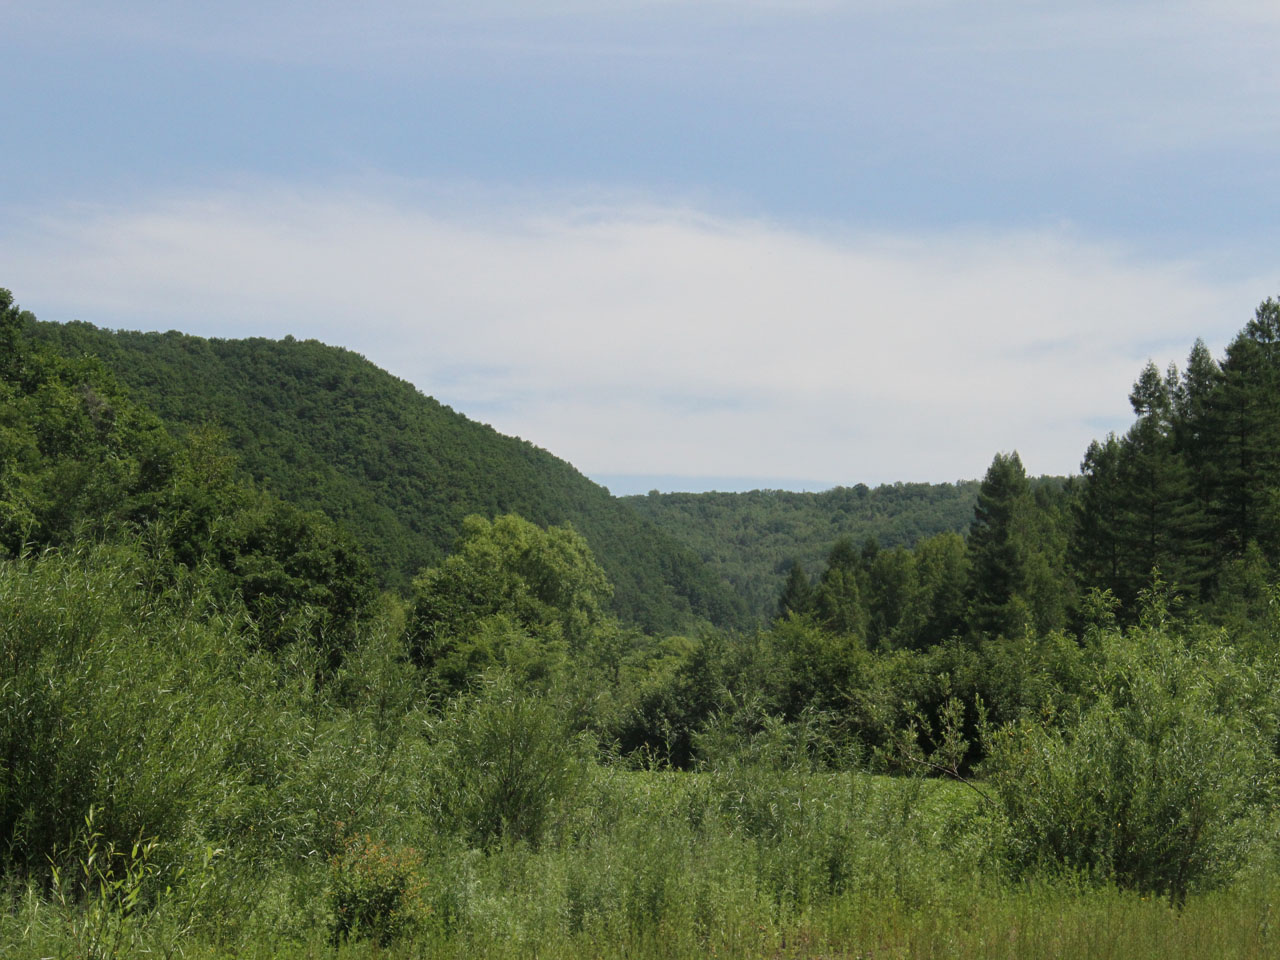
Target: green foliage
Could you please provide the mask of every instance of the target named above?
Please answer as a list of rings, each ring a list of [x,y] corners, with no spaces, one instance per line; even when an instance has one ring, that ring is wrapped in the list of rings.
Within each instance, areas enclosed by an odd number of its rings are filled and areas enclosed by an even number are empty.
[[[619,691],[620,708],[607,732],[621,751],[656,766],[690,767],[696,758],[695,746],[699,733],[711,718],[729,705],[737,665],[733,661],[733,653],[740,652],[721,635],[710,633],[698,638],[676,637],[664,639],[650,651],[651,657],[629,684]]]
[[[1046,484],[1031,487],[1017,453],[996,455],[981,485],[968,540],[970,578],[967,623],[971,636],[1001,636],[1015,638],[1032,631],[1046,633],[1065,626],[1071,588],[1066,569],[1065,520],[1059,498]]]
[[[157,844],[154,839],[144,840],[140,837],[121,850],[94,827],[95,811],[91,806],[85,817],[83,829],[69,851],[57,858],[70,861],[65,872],[55,862],[51,869],[54,900],[65,919],[76,956],[91,960],[113,960],[138,946],[145,917],[140,917],[146,905],[144,894],[158,872],[150,860]]]
[[[1276,494],[1280,465],[1280,303],[1271,298],[1260,304],[1253,318],[1228,346],[1210,402],[1211,452],[1218,469],[1214,503],[1219,536],[1223,547],[1230,553],[1242,553],[1250,541],[1257,540],[1270,561],[1280,558],[1280,498]]]
[[[423,703],[395,632],[364,621],[344,662],[322,686],[315,683],[315,648],[302,642],[265,655],[245,615],[219,614],[203,583],[183,582],[161,600],[144,590],[146,564],[118,546],[81,554],[51,554],[8,563],[7,615],[31,647],[9,648],[14,658],[55,646],[34,687],[19,675],[22,705],[41,684],[57,694],[64,736],[27,743],[20,710],[5,712],[8,754],[27,766],[57,744],[60,771],[86,770],[84,801],[49,811],[34,779],[21,788],[35,817],[51,824],[52,850],[65,848],[71,824],[92,804],[99,847],[127,852],[138,835],[162,840],[146,860],[161,872],[145,884],[122,941],[134,952],[178,944],[191,954],[361,955],[395,939],[400,950],[452,956],[516,952],[667,951],[776,952],[822,922],[833,926],[814,949],[829,954],[865,916],[885,914],[944,945],[938,912],[963,925],[1005,887],[981,801],[936,780],[872,778],[848,769],[889,728],[921,720],[926,755],[946,756],[947,730],[972,741],[974,696],[990,703],[993,722],[1020,715],[1069,729],[1096,699],[1079,677],[1086,648],[1063,636],[879,652],[834,644],[837,636],[794,616],[760,637],[668,640],[627,650],[616,696],[629,699],[631,674],[675,693],[696,774],[600,766],[593,741],[579,737],[578,691],[544,691],[497,674],[443,706]],[[1223,647],[1207,699],[1221,718],[1240,708],[1261,753],[1274,741],[1272,679]],[[68,912],[55,915],[37,885],[0,923],[0,946],[19,958],[73,954],[73,929],[63,917],[88,918],[69,889]],[[210,839],[229,848],[204,894],[174,880],[178,863],[196,862]],[[1107,690],[1140,689],[1144,633],[1130,653],[1109,659]],[[1201,676],[1152,667],[1180,690]],[[808,686],[830,709],[782,695]],[[1240,819],[1234,827],[1256,841],[1263,825]],[[395,838],[342,845],[342,836]],[[355,922],[339,930],[339,902]],[[876,927],[887,944],[903,930]],[[65,760],[88,749],[80,769]],[[1089,642],[1103,646],[1106,625]]]
[[[68,359],[24,338],[35,322],[28,314],[17,314],[7,290],[2,298],[5,336],[15,351],[0,383],[0,514],[0,555],[16,556],[29,549],[73,543],[80,538],[140,537],[151,559],[152,579],[173,582],[181,570],[213,572],[211,583],[223,602],[244,601],[266,646],[278,646],[302,632],[328,647],[336,664],[344,636],[371,605],[375,592],[365,560],[343,532],[318,513],[307,513],[266,494],[240,477],[220,435],[206,429],[191,432],[182,444],[172,439],[152,412],[135,402],[97,359]]]
[[[1280,578],[1276,569],[1268,563],[1257,543],[1250,543],[1243,555],[1226,563],[1219,575],[1217,596],[1213,605],[1206,612],[1212,622],[1220,624],[1235,646],[1264,661],[1280,647]]]
[[[1078,576],[1086,588],[1109,591],[1114,597],[1122,587],[1122,580],[1129,572],[1123,544],[1123,525],[1120,478],[1122,451],[1120,442],[1113,432],[1104,442],[1092,441],[1081,464],[1081,480],[1072,504],[1074,526],[1070,549],[1072,562]]]
[[[445,415],[349,355],[313,344],[242,344],[40,327],[0,291],[0,864],[0,953],[23,958],[138,954],[372,956],[388,946],[422,955],[840,955],[857,952],[1024,956],[1059,951],[1067,928],[1040,915],[1065,899],[1074,918],[1153,917],[1145,944],[1178,924],[1140,898],[1159,892],[1193,913],[1237,911],[1232,943],[1269,955],[1267,914],[1212,893],[1247,868],[1260,903],[1275,898],[1274,752],[1280,737],[1272,426],[1267,419],[1276,309],[1265,305],[1219,369],[1200,345],[1184,376],[1147,369],[1134,389],[1135,429],[1090,449],[1082,482],[1027,481],[1015,456],[998,456],[981,489],[914,486],[670,501],[726,539],[706,556],[773,596],[790,568],[779,618],[750,634],[691,629],[652,637],[618,623],[616,609],[670,624],[718,609],[696,559],[526,446]],[[427,559],[411,601],[376,593],[375,575],[333,516],[354,520],[364,543],[386,543],[384,575],[411,554]],[[98,347],[185,424],[172,435],[96,361],[66,358]],[[230,417],[225,430],[205,426],[189,382],[197,370]],[[971,540],[930,525],[968,496]],[[402,540],[379,510],[429,504]],[[1169,562],[1173,584],[1138,580],[1150,559]],[[430,483],[399,465],[432,450]],[[900,771],[903,756],[922,776],[870,777],[856,768]],[[620,555],[629,578],[611,600],[608,575]],[[1143,598],[1129,632],[1116,596]],[[273,493],[241,472],[232,444],[256,476],[270,478]],[[822,572],[813,584],[794,557]],[[533,519],[504,513],[517,500]],[[1229,954],[1214,940],[1200,955]]]
[[[235,593],[255,622],[265,646],[273,650],[302,635],[326,652],[326,669],[337,667],[350,630],[370,610],[377,593],[368,563],[348,537],[319,512],[308,513],[264,495],[252,495],[231,522],[220,525],[213,553],[225,574],[223,579],[228,593]]]
[[[845,536],[854,544],[873,538],[886,547],[909,547],[942,532],[963,533],[970,521],[978,485],[975,480],[948,484],[898,483],[869,488],[861,484],[813,494],[771,490],[742,493],[677,493],[627,497],[623,500],[678,541],[686,544],[732,588],[757,620],[765,621],[776,615],[778,598],[796,562],[813,571],[825,565],[832,543]]]
[[[416,934],[429,911],[422,897],[426,882],[422,857],[414,848],[389,846],[366,835],[348,837],[341,850],[330,860],[330,883],[327,900],[332,916],[330,927],[333,940],[339,942],[351,939],[372,939],[383,947]]]
[[[570,720],[557,696],[522,691],[505,672],[488,675],[474,697],[457,697],[433,725],[434,759],[432,770],[435,809],[442,825],[484,848],[506,840],[538,844],[566,805],[571,803],[593,745],[574,737]]]
[[[813,587],[803,565],[798,561],[793,561],[789,569],[788,574],[778,601],[777,617],[784,618],[791,614],[802,615],[811,610],[813,602]]]
[[[1025,632],[1030,614],[1026,599],[1028,577],[1026,547],[1022,534],[1023,520],[1029,508],[1030,490],[1020,458],[1016,452],[1010,455],[996,454],[982,483],[968,540],[972,565],[971,596],[969,618],[970,629],[982,635],[1017,637]]]
[[[24,331],[35,342],[50,345],[66,356],[95,355],[180,437],[211,423],[221,426],[245,471],[279,498],[304,511],[319,511],[348,530],[374,564],[382,585],[403,590],[424,567],[437,565],[461,534],[466,516],[516,513],[541,526],[570,524],[584,536],[615,587],[613,612],[649,630],[678,629],[701,617],[730,625],[741,619],[740,604],[690,550],[552,454],[463,417],[351,352],[311,341],[219,340],[181,335],[108,332],[80,322],[62,325],[28,322]]]
[[[336,821],[357,825],[399,770],[389,761],[405,718],[408,668],[397,661],[402,649],[382,641],[371,623],[349,651],[349,662],[318,686],[326,655],[306,639],[270,653],[261,650],[260,633],[239,605],[221,606],[208,582],[195,577],[165,583],[160,594],[148,590],[150,561],[136,543],[56,552],[0,563],[0,870],[15,877],[40,872],[50,851],[68,842],[70,831],[91,805],[97,811],[94,830],[120,850],[140,833],[161,839],[167,870],[214,837],[221,846],[234,836],[237,849],[271,857],[324,848]],[[354,699],[360,706],[339,710],[341,699]]]
[[[922,541],[913,552],[916,587],[912,593],[916,606],[914,610],[905,611],[901,616],[902,627],[893,645],[931,646],[962,634],[964,625],[965,593],[969,577],[969,560],[966,545],[957,533],[943,533]]]
[[[1259,306],[1254,317],[1228,346],[1221,364],[1216,363],[1201,340],[1193,346],[1184,375],[1172,366],[1165,377],[1150,363],[1136,382],[1131,398],[1138,420],[1123,438],[1092,444],[1082,465],[1083,481],[1077,497],[1071,551],[1083,588],[1109,589],[1130,609],[1155,565],[1190,599],[1189,610],[1204,609],[1212,618],[1222,572],[1257,544],[1265,563],[1280,561],[1280,495],[1276,480],[1280,464],[1280,305],[1270,298]]]
[[[1127,608],[1136,609],[1135,601],[1154,567],[1159,567],[1179,590],[1197,590],[1211,574],[1212,552],[1209,523],[1190,448],[1179,444],[1200,443],[1201,436],[1189,421],[1198,402],[1190,392],[1195,380],[1184,383],[1174,367],[1166,378],[1149,362],[1129,396],[1138,420],[1121,440],[1111,435],[1104,444],[1092,443],[1082,464],[1083,482],[1073,508],[1077,531],[1070,550],[1085,586],[1110,590]]]
[[[0,820],[4,864],[23,871],[40,866],[49,850],[69,840],[68,831],[92,805],[98,810],[93,830],[121,850],[141,831],[161,838],[181,835],[190,816],[217,803],[221,785],[206,773],[217,766],[226,736],[239,723],[228,659],[239,644],[236,614],[219,610],[201,591],[177,592],[158,603],[141,588],[139,557],[126,549],[101,547],[0,563]]]
[[[146,517],[156,490],[165,484],[175,450],[171,440],[151,413],[133,403],[101,364],[89,359],[69,360],[26,342],[24,330],[34,318],[17,310],[7,290],[0,297],[4,342],[11,352],[0,372],[0,513],[0,556],[18,554],[28,546],[67,543],[79,536],[106,534],[123,522]]]
[[[975,645],[955,639],[921,649],[871,650],[854,635],[832,631],[811,617],[792,615],[753,637],[672,638],[632,652],[602,727],[624,754],[685,768],[705,760],[708,743],[722,752],[728,735],[747,741],[773,721],[821,727],[836,755],[865,757],[874,764],[892,763],[895,747],[908,730],[920,749],[932,751],[931,734],[950,700],[958,700],[964,706],[963,736],[977,744],[980,703],[993,724],[1030,716],[1056,716],[1076,708],[1088,683],[1086,649],[1066,634],[985,639]],[[982,758],[979,745],[965,761],[965,768]]]
[[[776,646],[786,671],[777,677],[781,682],[780,705],[788,717],[798,717],[803,710],[826,711],[841,709],[847,706],[849,691],[855,686],[859,668],[866,662],[865,647],[860,637],[850,633],[823,629],[809,619],[795,617],[775,625],[769,640]]]
[[[1181,635],[1157,623],[1164,615],[1157,609],[1149,618],[1153,623],[1124,634],[1112,629],[1101,633],[1092,652],[1095,677],[1087,706],[1058,720],[1031,717],[999,729],[991,738],[988,766],[993,787],[1008,823],[1007,856],[1016,871],[1066,870],[1181,901],[1190,893],[1228,881],[1256,840],[1250,821],[1272,786],[1274,759],[1268,746],[1275,726],[1274,703],[1257,673],[1212,634]]]
[[[1178,390],[1177,368],[1171,368],[1167,382],[1150,362],[1132,391],[1131,402],[1139,418],[1124,439],[1124,452],[1120,460],[1121,544],[1126,556],[1124,566],[1132,580],[1136,573],[1140,582],[1121,583],[1117,595],[1124,601],[1132,601],[1149,571],[1158,566],[1179,590],[1195,589],[1208,574],[1208,519],[1197,515],[1197,505],[1192,495],[1193,478],[1185,453],[1177,448],[1173,396]]]
[[[504,515],[491,522],[478,515],[468,518],[456,549],[441,565],[426,571],[417,579],[406,628],[406,643],[416,663],[427,668],[449,690],[459,689],[471,678],[492,665],[522,663],[528,672],[545,675],[568,653],[581,656],[594,638],[613,625],[606,608],[613,590],[586,543],[570,526],[542,529],[516,515]]]
[[[851,636],[862,642],[866,633],[867,607],[861,595],[860,561],[850,539],[846,537],[836,541],[829,554],[826,568],[820,578],[814,593],[813,612],[820,622],[831,631]]]
[[[873,649],[926,648],[963,632],[967,588],[969,584],[969,563],[965,543],[958,534],[943,533],[920,542],[913,551],[900,547],[882,551],[875,539],[870,539],[859,554],[848,537],[839,539],[828,554],[827,565],[816,585],[810,585],[798,563],[793,566],[779,604],[780,615],[808,615],[829,630],[849,634]]]

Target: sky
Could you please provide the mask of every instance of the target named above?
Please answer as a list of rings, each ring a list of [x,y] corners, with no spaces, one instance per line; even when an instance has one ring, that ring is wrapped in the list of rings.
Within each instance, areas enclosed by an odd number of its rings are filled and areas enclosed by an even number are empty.
[[[1073,474],[1090,440],[1132,423],[1127,393],[1146,362],[1182,363],[1197,336],[1217,355],[1280,281],[1280,5],[1258,0],[892,0],[371,0],[364,2],[0,0],[0,283],[41,319],[225,337],[294,335],[350,348],[460,412],[554,452],[618,494],[659,490],[787,488],[980,478],[995,453],[1018,450],[1030,474]]]

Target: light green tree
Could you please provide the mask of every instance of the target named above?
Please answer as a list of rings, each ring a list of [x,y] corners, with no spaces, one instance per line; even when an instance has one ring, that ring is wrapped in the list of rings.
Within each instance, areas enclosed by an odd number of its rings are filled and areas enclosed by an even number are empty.
[[[861,569],[861,557],[849,537],[841,537],[833,546],[828,556],[827,566],[820,579],[815,592],[814,605],[817,618],[827,628],[838,633],[857,637],[860,641],[866,638],[867,612],[862,598]]]
[[[568,654],[582,654],[598,633],[615,626],[608,608],[613,589],[583,538],[569,526],[543,528],[510,513],[490,520],[477,515],[466,518],[457,549],[440,565],[427,570],[415,580],[414,596],[406,630],[406,641],[414,661],[430,670],[446,686],[454,690],[491,665],[519,661],[525,672],[545,670]]]

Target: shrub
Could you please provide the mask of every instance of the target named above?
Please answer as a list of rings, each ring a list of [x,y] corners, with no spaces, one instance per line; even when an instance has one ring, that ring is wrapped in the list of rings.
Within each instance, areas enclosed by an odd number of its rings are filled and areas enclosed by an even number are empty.
[[[550,696],[520,689],[505,672],[488,676],[476,695],[456,698],[436,727],[436,769],[434,778],[438,810],[444,823],[480,846],[489,846],[505,837],[537,844],[551,823],[556,810],[580,781],[589,756],[588,745],[572,735],[571,725],[559,703]]]
[[[203,811],[218,805],[227,787],[217,775],[227,737],[242,716],[230,668],[240,641],[235,618],[219,612],[198,588],[189,597],[174,592],[162,598],[149,597],[142,585],[145,569],[132,546],[80,546],[0,563],[0,757],[0,871],[42,871],[49,853],[68,842],[90,805],[96,808],[95,831],[122,850],[140,833],[160,839],[166,859],[178,856],[176,842]]]
[[[1015,872],[1063,869],[1182,901],[1188,893],[1224,882],[1238,867],[1254,840],[1248,825],[1250,815],[1265,795],[1273,773],[1265,686],[1254,670],[1216,637],[1183,638],[1162,625],[1148,625],[1127,635],[1111,630],[1097,639],[1097,675],[1089,704],[1057,728],[1046,718],[1009,724],[990,738],[992,783],[1008,827],[1006,854]]]
[[[413,848],[394,848],[363,835],[349,838],[330,864],[329,905],[332,913],[331,932],[334,941],[362,938],[373,939],[383,946],[416,932],[428,911],[421,896],[426,883],[422,875],[422,859]]]

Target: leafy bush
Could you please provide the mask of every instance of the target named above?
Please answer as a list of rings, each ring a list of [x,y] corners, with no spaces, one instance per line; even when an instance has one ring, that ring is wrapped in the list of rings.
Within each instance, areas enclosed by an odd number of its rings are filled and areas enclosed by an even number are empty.
[[[428,912],[421,896],[426,883],[422,875],[423,863],[418,853],[410,847],[391,847],[364,835],[349,838],[339,853],[331,859],[330,870],[329,905],[332,911],[331,931],[334,942],[362,938],[375,939],[382,947],[414,933]]]
[[[240,690],[229,669],[239,645],[236,616],[218,611],[198,589],[188,597],[176,591],[159,601],[139,585],[145,574],[137,552],[128,545],[83,547],[0,563],[0,757],[0,869],[42,869],[51,850],[68,842],[90,806],[97,806],[96,830],[122,850],[140,833],[160,838],[168,851],[201,811],[217,805],[228,786],[210,773],[219,769],[227,736],[244,713],[236,702]]]
[[[506,837],[537,844],[552,821],[558,806],[571,795],[589,760],[589,745],[573,737],[569,720],[554,697],[520,690],[506,673],[490,674],[475,697],[458,697],[435,726],[437,807],[444,823],[483,847]]]
[[[415,593],[407,624],[406,642],[415,661],[429,670],[448,692],[460,690],[475,676],[491,667],[523,661],[532,672],[548,673],[567,650],[581,654],[598,633],[612,623],[606,607],[614,590],[584,540],[570,526],[542,528],[512,513],[490,521],[479,515],[468,517],[454,553],[439,566],[425,571],[415,582]],[[511,641],[524,650],[507,650]]]
[[[1188,893],[1224,882],[1237,869],[1254,840],[1247,821],[1271,784],[1274,761],[1267,748],[1273,723],[1264,688],[1255,671],[1216,636],[1180,636],[1161,624],[1149,624],[1126,635],[1111,629],[1097,638],[1097,673],[1091,702],[1059,726],[1044,718],[1009,724],[991,737],[989,765],[997,801],[1008,821],[1007,856],[1015,871],[1064,869],[1182,901]]]

